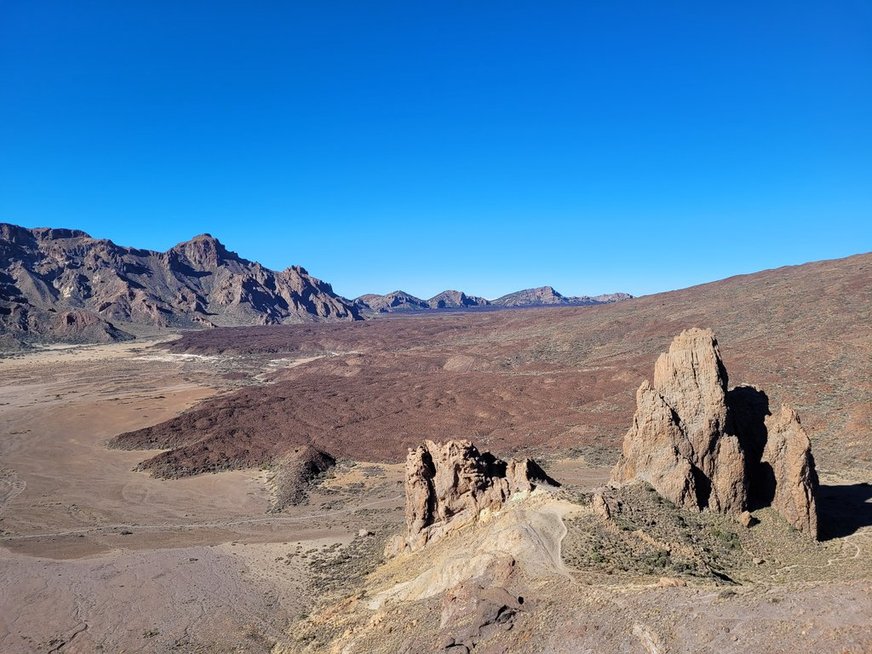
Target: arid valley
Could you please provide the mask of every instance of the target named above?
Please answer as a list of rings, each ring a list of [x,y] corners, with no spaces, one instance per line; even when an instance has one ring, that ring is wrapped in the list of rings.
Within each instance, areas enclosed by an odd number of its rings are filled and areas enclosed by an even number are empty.
[[[675,2],[84,2],[0,1],[0,654],[872,654],[872,30],[870,1],[717,3]]]
[[[0,652],[582,652],[872,652],[872,257],[862,255],[732,278],[712,284],[605,305],[391,316],[366,321],[229,328],[165,333],[117,343],[39,347],[0,358],[0,579]],[[691,326],[713,329],[732,386],[748,382],[766,390],[771,415],[784,403],[795,409],[810,440],[818,475],[816,541],[772,510],[761,506],[744,524],[728,513],[684,509],[643,485],[607,486],[633,418],[635,393],[675,336]],[[409,527],[408,451],[428,440],[440,443],[463,438],[499,457],[531,457],[549,478],[489,505],[475,505],[475,518],[428,536],[433,542],[391,551],[390,543]],[[465,494],[454,482],[458,501],[491,502],[489,492]]]

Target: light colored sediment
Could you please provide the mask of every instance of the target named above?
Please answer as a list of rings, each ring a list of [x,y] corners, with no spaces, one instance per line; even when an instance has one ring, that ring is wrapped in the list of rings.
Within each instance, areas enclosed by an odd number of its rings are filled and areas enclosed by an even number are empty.
[[[401,493],[391,484],[397,470],[386,467],[383,476],[359,479],[367,492],[351,494],[341,487],[326,492],[314,491],[311,501],[277,514],[268,514],[270,495],[264,470],[245,470],[166,481],[132,470],[145,454],[140,451],[108,450],[105,441],[119,432],[166,419],[222,389],[225,383],[215,358],[165,359],[151,356],[139,342],[113,345],[46,349],[0,360],[0,565],[0,651],[12,654],[37,651],[92,652],[102,645],[104,651],[222,651],[267,652],[295,616],[308,609],[315,595],[305,552],[350,540],[359,529],[400,514]]]

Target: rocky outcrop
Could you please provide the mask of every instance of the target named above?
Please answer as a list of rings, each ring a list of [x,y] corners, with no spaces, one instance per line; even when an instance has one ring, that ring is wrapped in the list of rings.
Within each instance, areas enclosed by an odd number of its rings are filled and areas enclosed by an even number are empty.
[[[612,482],[619,484],[640,480],[648,482],[662,495],[681,507],[699,509],[699,500],[690,444],[673,409],[668,405],[662,395],[654,389],[645,380],[637,392],[637,410],[633,420],[633,426],[623,442],[622,455],[612,474]]]
[[[301,267],[292,267],[278,273],[236,255],[209,234],[202,234],[163,253],[119,246],[107,240],[94,239],[82,231],[59,229],[31,229],[0,223],[0,331],[23,341],[55,340],[74,341],[120,340],[126,326],[175,327],[272,324],[321,320],[352,320],[361,317],[351,302],[335,294],[329,285],[311,276]]]
[[[133,336],[92,312],[81,309],[44,309],[20,302],[11,302],[0,299],[0,335],[4,336],[7,342],[0,344],[0,349],[26,349],[34,341],[49,341],[60,340],[67,343],[107,343],[131,340]]]
[[[486,452],[482,453],[468,440],[452,440],[444,443],[426,442],[408,453],[405,469],[406,521],[406,532],[389,543],[385,553],[392,554],[405,550],[417,550],[426,544],[478,519],[482,511],[499,509],[513,493],[533,491],[540,484],[556,485],[534,461],[528,459],[503,461]]]
[[[307,498],[310,485],[315,479],[326,472],[335,465],[335,459],[328,454],[307,445],[296,448],[276,462],[270,481],[273,493],[270,511],[278,512],[289,506],[298,504]]]
[[[761,467],[766,478],[770,473],[773,490],[771,505],[795,528],[813,535],[818,535],[818,523],[815,496],[818,485],[818,479],[811,450],[811,443],[797,416],[796,412],[788,407],[783,407],[778,415],[770,417],[766,421],[768,436],[761,460]]]
[[[429,299],[427,303],[431,309],[458,309],[485,306],[492,304],[488,300],[482,297],[470,296],[461,291],[453,290],[446,290]]]
[[[582,306],[611,303],[633,298],[627,293],[615,293],[592,296],[564,296],[550,286],[526,289],[505,295],[492,301],[492,305],[504,307],[516,307],[562,305]]]
[[[637,392],[637,408],[631,428],[625,436],[621,457],[612,474],[612,483],[623,484],[638,480],[648,482],[662,495],[681,507],[698,510],[707,509],[739,515],[750,506],[772,505],[793,525],[817,538],[814,496],[817,484],[809,441],[792,410],[784,409],[778,419],[766,420],[768,401],[758,388],[742,386],[728,391],[728,379],[714,335],[710,330],[688,329],[675,338],[669,348],[656,362],[653,385],[644,381]]]
[[[363,313],[387,313],[426,310],[430,308],[429,304],[425,301],[401,290],[398,290],[384,295],[374,294],[367,294],[360,296],[354,300],[354,305]]]

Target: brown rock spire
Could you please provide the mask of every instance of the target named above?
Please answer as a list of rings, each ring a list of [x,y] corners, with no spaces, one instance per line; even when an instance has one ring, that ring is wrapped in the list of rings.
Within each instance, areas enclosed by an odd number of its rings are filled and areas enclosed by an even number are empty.
[[[653,385],[644,381],[637,392],[637,407],[632,426],[625,436],[621,457],[612,474],[612,482],[618,484],[641,480],[649,483],[663,496],[682,507],[700,510],[707,508],[721,512],[739,514],[749,506],[750,489],[763,496],[762,503],[772,505],[794,526],[817,537],[817,529],[814,496],[817,482],[809,440],[792,409],[783,409],[779,417],[763,421],[768,412],[768,401],[761,390],[743,386],[728,392],[728,375],[721,359],[716,338],[710,330],[689,329],[677,336],[656,362]]]
[[[818,479],[810,441],[794,409],[784,406],[777,416],[771,416],[766,422],[768,437],[761,461],[764,470],[767,465],[771,470],[774,483],[774,495],[770,504],[796,528],[818,538],[818,525],[815,496],[818,486]]]
[[[556,484],[530,459],[503,461],[486,452],[482,453],[468,440],[452,440],[442,443],[428,441],[408,453],[405,472],[406,516],[406,534],[397,538],[389,544],[386,550],[389,555],[407,549],[416,550],[427,543],[478,519],[480,512],[486,509],[497,510],[513,493],[533,490],[541,483]]]

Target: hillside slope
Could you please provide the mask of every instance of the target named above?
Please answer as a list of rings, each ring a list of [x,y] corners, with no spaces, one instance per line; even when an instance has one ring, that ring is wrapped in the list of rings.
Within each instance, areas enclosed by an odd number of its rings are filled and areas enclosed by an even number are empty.
[[[388,319],[355,323],[227,329],[187,334],[168,347],[178,353],[323,357],[285,371],[269,386],[246,389],[208,401],[176,419],[118,437],[117,446],[172,448],[144,465],[167,476],[261,464],[298,444],[309,444],[338,458],[399,461],[407,449],[425,440],[465,437],[504,455],[520,448],[533,453],[575,450],[597,460],[612,460],[633,416],[635,391],[649,373],[659,352],[683,329],[696,326],[713,328],[720,342],[732,385],[749,382],[766,388],[771,408],[787,402],[797,410],[814,443],[815,455],[822,469],[870,470],[872,465],[872,254],[761,272],[682,290],[607,305],[480,313],[423,313],[412,319]]]

